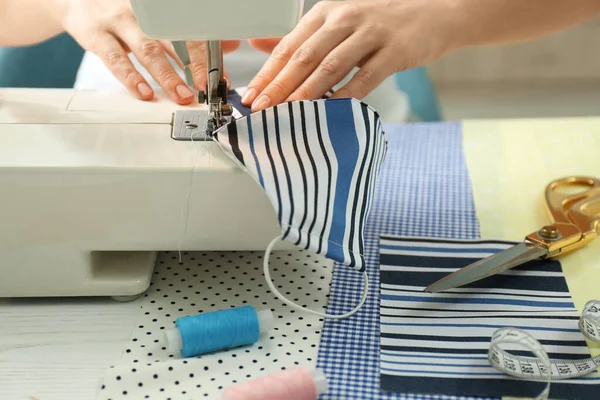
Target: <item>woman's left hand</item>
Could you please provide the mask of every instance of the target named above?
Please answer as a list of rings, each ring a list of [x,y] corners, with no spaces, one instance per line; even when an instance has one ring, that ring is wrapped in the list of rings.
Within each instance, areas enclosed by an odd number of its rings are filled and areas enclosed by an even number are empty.
[[[292,32],[281,39],[261,39],[249,41],[255,48],[272,53],[270,57],[258,74],[250,83],[242,101],[255,112],[285,101],[319,98],[342,80],[356,67],[361,68],[346,85],[336,91],[333,97],[352,97],[360,99],[366,96],[390,75],[396,72],[416,67],[437,59],[459,44],[459,24],[449,0],[353,0],[349,1],[322,1],[316,4],[301,20]]]

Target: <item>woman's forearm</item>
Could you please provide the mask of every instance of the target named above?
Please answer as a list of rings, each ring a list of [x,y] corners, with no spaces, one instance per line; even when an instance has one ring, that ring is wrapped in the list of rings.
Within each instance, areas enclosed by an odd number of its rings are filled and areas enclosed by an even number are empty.
[[[63,30],[57,17],[61,11],[62,3],[58,0],[0,0],[0,46],[19,46],[32,44],[40,42],[61,33]]]
[[[455,14],[462,23],[456,26],[458,36],[457,40],[464,46],[495,45],[508,44],[527,41],[546,36],[573,26],[595,17],[600,11],[600,0],[449,0],[452,4]]]

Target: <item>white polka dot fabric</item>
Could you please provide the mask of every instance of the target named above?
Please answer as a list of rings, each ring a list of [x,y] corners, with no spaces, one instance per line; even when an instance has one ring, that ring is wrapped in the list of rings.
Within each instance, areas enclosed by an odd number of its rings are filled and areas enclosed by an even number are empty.
[[[220,399],[222,389],[233,384],[299,365],[314,368],[323,321],[319,317],[296,311],[287,306],[271,293],[265,281],[262,269],[263,252],[228,252],[184,253],[180,265],[177,252],[164,252],[159,255],[152,283],[145,295],[136,327],[119,363],[107,370],[97,400],[134,399]],[[174,326],[175,320],[179,317],[252,304],[258,310],[268,308],[275,314],[274,328],[253,345],[186,359],[177,354],[168,354],[163,341],[163,331]],[[301,251],[275,251],[271,257],[271,273],[276,287],[289,298],[301,305],[323,312],[326,308],[333,263],[325,258]]]

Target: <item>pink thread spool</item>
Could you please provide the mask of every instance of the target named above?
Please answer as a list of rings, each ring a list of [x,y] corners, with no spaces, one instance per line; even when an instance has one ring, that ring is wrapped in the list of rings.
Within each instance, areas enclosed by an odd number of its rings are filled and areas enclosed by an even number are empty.
[[[232,386],[224,390],[222,400],[316,400],[319,395],[328,392],[328,387],[327,380],[323,371],[319,369],[311,372],[307,368],[299,367],[290,370],[286,370],[270,375]]]

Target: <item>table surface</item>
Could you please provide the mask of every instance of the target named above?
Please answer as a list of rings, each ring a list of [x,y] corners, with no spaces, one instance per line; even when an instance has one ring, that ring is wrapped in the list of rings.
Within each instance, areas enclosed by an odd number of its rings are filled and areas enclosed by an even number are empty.
[[[0,299],[0,400],[36,399],[41,400],[92,400],[98,398],[98,389],[105,383],[108,391],[114,390],[108,367],[136,366],[141,371],[147,363],[163,363],[177,360],[153,340],[162,338],[162,329],[178,317],[249,304],[257,308],[270,308],[274,313],[275,325],[268,335],[263,335],[255,346],[228,354],[228,362],[221,364],[224,352],[208,355],[187,365],[194,369],[201,365],[212,372],[197,377],[202,384],[202,393],[218,394],[220,388],[245,379],[247,374],[260,368],[268,374],[298,362],[314,368],[323,322],[318,316],[298,315],[267,290],[262,271],[262,252],[184,252],[180,263],[175,252],[159,252],[151,286],[144,296],[128,303],[118,302],[109,298]],[[275,250],[270,261],[273,282],[292,298],[310,300],[310,308],[325,312],[334,262],[303,251]],[[238,370],[239,363],[248,363],[251,358],[253,369]]]
[[[129,339],[143,298],[127,303],[120,303],[108,298],[78,298],[58,299],[0,299],[0,398],[4,400],[17,400],[34,398],[44,400],[94,399],[105,370],[119,359],[126,343]]]
[[[120,303],[108,298],[58,298],[54,299],[0,299],[0,399],[7,400],[37,399],[42,400],[94,400],[106,368],[118,362],[135,326],[135,319],[140,313],[143,297],[128,303]],[[495,121],[486,121],[484,131],[496,126],[503,126],[507,122]],[[535,130],[536,123],[529,121],[532,126],[527,130]],[[541,121],[541,127],[549,123]],[[595,122],[600,126],[600,121]]]

